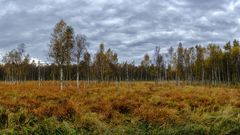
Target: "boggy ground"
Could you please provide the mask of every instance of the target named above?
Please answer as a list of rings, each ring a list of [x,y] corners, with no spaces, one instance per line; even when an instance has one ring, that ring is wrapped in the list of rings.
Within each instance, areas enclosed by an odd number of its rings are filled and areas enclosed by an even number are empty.
[[[68,83],[64,90],[59,90],[59,85],[55,82],[44,82],[39,89],[37,82],[27,82],[16,85],[6,84],[3,81],[0,85],[0,134],[118,134],[180,134],[207,134],[211,135],[218,134],[240,134],[240,91],[238,88],[220,87],[198,86],[181,85],[177,86],[173,83],[164,82],[157,85],[153,82],[144,82],[102,83],[90,82],[90,84],[81,82],[81,87],[78,91],[74,82]]]

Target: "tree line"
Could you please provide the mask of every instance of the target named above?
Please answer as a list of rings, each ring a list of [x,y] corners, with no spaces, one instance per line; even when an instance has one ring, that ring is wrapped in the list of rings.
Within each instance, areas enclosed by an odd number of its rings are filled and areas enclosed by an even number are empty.
[[[88,48],[89,44],[85,35],[81,34],[75,34],[73,28],[62,20],[56,24],[50,40],[48,57],[52,64],[44,64],[30,59],[30,55],[25,52],[25,45],[21,44],[16,48],[6,53],[3,57],[1,66],[0,67],[0,79],[12,83],[30,80],[38,80],[39,82],[45,80],[59,80],[61,89],[64,87],[64,81],[71,80],[76,80],[78,89],[80,85],[80,80],[87,80],[88,82],[92,80],[105,81],[156,81],[156,83],[160,83],[162,81],[176,81],[176,84],[183,82],[190,84],[195,83],[209,84],[213,85],[222,84],[238,84],[240,81],[240,46],[239,41],[228,42],[223,46],[213,43],[206,45],[208,46],[197,45],[193,47],[184,47],[180,42],[176,48],[170,47],[167,52],[161,53],[161,48],[157,45],[152,56],[145,54],[140,64],[137,64],[133,61],[118,62],[118,54],[110,49],[105,49],[105,45],[101,43],[96,54],[92,55],[88,52]]]

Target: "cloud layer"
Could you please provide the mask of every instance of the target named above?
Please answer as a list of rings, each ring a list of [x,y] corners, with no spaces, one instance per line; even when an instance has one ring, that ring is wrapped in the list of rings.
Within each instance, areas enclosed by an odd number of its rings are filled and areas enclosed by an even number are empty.
[[[74,27],[76,34],[81,33],[86,35],[90,44],[89,48],[93,54],[98,48],[99,43],[104,42],[107,48],[111,48],[119,54],[120,61],[134,60],[138,63],[145,53],[152,53],[155,46],[160,46],[163,51],[172,46],[176,46],[179,42],[183,42],[184,46],[192,46],[199,43],[205,45],[211,42],[222,44],[229,40],[235,39],[239,39],[240,35],[240,1],[236,0],[203,0],[199,1],[193,0],[147,0],[115,0],[113,1],[105,0],[25,0],[0,0],[0,51],[5,52],[15,47],[21,43],[26,43],[28,52],[32,57],[47,60],[48,46],[51,34],[55,24],[62,18],[70,25]]]

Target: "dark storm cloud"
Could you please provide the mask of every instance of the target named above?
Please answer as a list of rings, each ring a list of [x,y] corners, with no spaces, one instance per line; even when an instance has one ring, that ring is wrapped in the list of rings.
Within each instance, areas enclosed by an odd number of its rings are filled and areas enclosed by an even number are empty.
[[[240,2],[236,0],[167,0],[116,0],[112,1],[106,0],[26,0],[0,0],[0,51],[3,53],[11,49],[16,47],[17,44],[26,43],[28,52],[35,58],[46,60],[47,58],[48,45],[51,33],[54,26],[60,19],[64,19],[68,24],[73,26],[76,33],[82,33],[86,35],[90,43],[90,49],[93,54],[98,49],[98,45],[102,42],[106,44],[106,48],[111,48],[118,53],[121,61],[133,59],[137,62],[143,57],[144,53],[152,53],[155,46],[157,45],[161,47],[162,51],[166,51],[170,46],[176,46],[179,42],[183,42],[184,46],[192,46],[196,44],[205,44],[213,42],[222,44],[229,40],[239,38],[240,16]]]

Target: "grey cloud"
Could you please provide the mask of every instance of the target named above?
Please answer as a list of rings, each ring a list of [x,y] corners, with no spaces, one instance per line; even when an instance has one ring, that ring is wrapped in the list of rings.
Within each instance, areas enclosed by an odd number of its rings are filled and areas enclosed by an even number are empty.
[[[81,33],[86,35],[90,44],[89,48],[92,53],[96,52],[101,41],[106,44],[106,48],[110,48],[118,53],[120,61],[134,60],[138,63],[145,53],[153,53],[153,49],[157,45],[161,47],[163,51],[172,46],[177,46],[178,42],[183,42],[185,46],[192,46],[196,44],[205,44],[215,42],[221,44],[236,38],[239,39],[240,34],[238,33],[240,25],[240,2],[236,0],[182,0],[128,0],[116,0],[112,1],[106,0],[52,0],[0,0],[0,52],[1,54],[13,48],[18,44],[23,43],[27,43],[27,51],[33,57],[38,58],[43,60],[47,60],[48,45],[53,27],[60,19],[64,19],[68,24],[73,26],[76,34]]]

